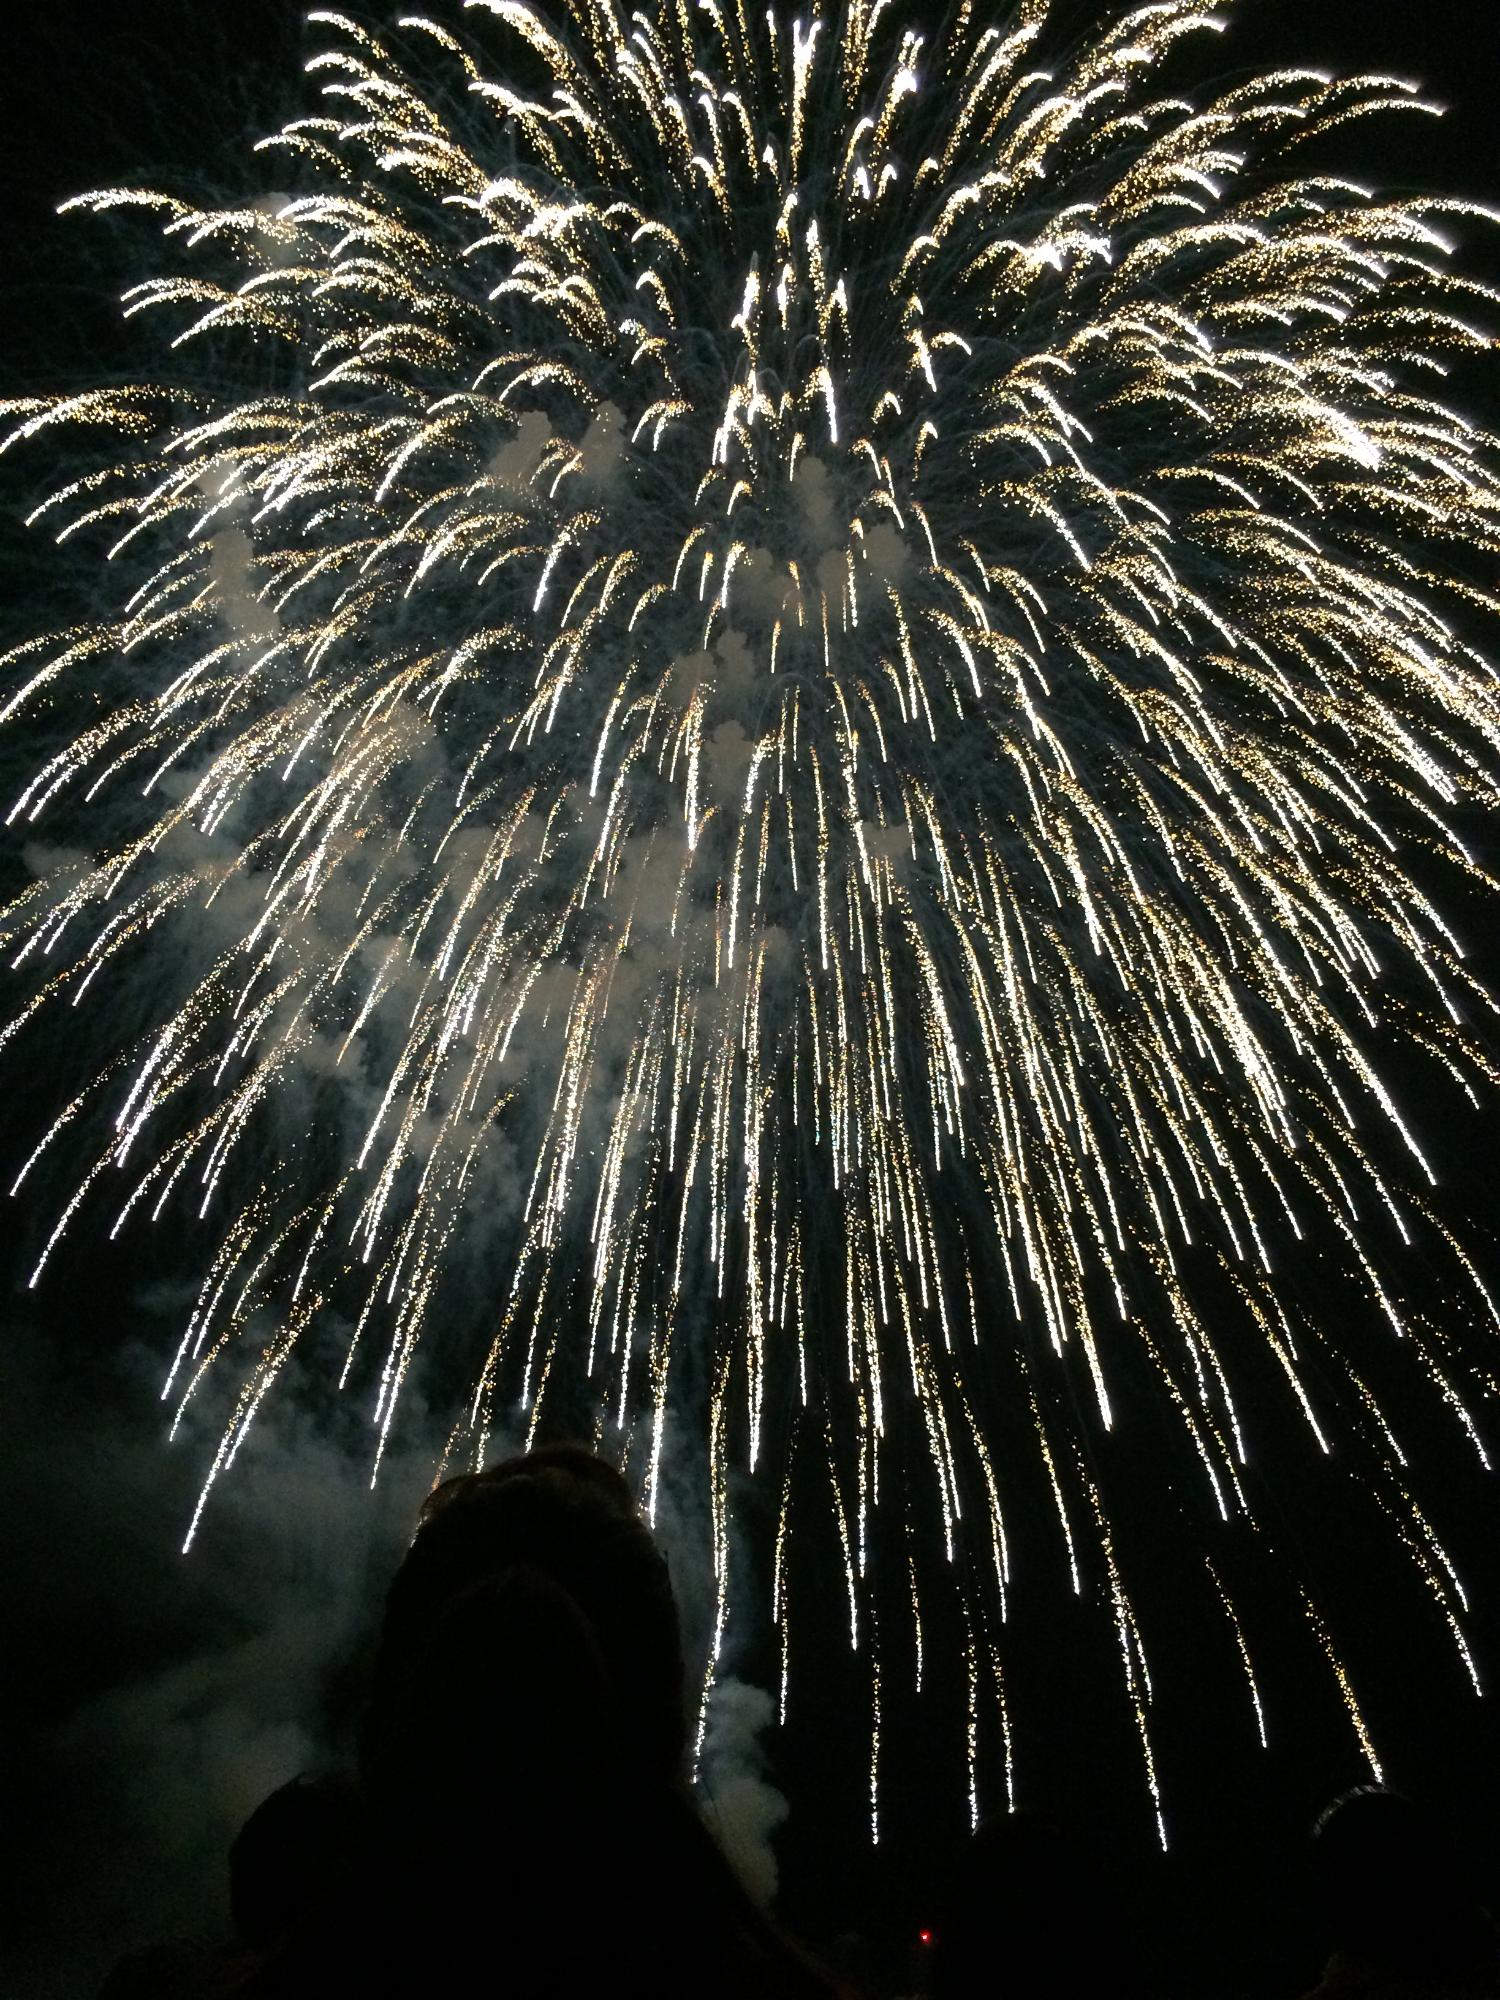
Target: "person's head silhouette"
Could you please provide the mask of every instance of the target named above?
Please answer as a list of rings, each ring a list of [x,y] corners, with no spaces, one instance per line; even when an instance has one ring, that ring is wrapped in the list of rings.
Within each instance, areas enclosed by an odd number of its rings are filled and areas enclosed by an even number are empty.
[[[1322,1813],[1313,1830],[1308,1883],[1312,1915],[1325,1950],[1412,1979],[1445,1979],[1495,1964],[1495,1931],[1480,1903],[1470,1870],[1444,1828],[1426,1809],[1395,1791],[1363,1786],[1340,1797]]]
[[[676,1608],[666,1565],[618,1472],[578,1447],[555,1447],[447,1482],[432,1494],[388,1596],[362,1750],[364,1778],[376,1802],[391,1792],[404,1809],[453,1785],[465,1796],[532,1795],[540,1781],[552,1792],[630,1779],[670,1783],[679,1775],[685,1744],[682,1653]]]
[[[447,1966],[488,1965],[500,1987],[537,1999],[623,1986],[673,2000],[710,1992],[735,1999],[827,1994],[827,1988],[751,1904],[693,1808],[685,1781],[684,1665],[677,1613],[666,1564],[618,1471],[579,1447],[552,1447],[443,1484],[430,1496],[387,1598],[359,1751],[363,1827],[357,1865],[338,1894],[255,1972],[245,1993],[290,2000],[378,1981],[384,1990],[427,1991]]]

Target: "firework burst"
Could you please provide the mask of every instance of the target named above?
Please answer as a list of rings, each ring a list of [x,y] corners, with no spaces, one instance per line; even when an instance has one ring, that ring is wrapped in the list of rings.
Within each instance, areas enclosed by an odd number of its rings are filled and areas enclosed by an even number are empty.
[[[11,652],[0,717],[43,746],[8,802],[11,825],[67,842],[4,921],[24,997],[2,1040],[91,1009],[106,1059],[17,1164],[15,1190],[52,1208],[36,1278],[70,1229],[200,1216],[206,1272],[165,1386],[180,1413],[210,1380],[234,1385],[204,1499],[315,1325],[348,1329],[340,1387],[373,1390],[377,1466],[425,1332],[440,1321],[444,1372],[464,1375],[448,1459],[481,1459],[495,1426],[587,1408],[655,1500],[668,1425],[704,1482],[718,1594],[709,1681],[730,1614],[731,1466],[742,1462],[783,1494],[768,1599],[789,1687],[796,1461],[821,1462],[844,1560],[850,1641],[866,1644],[880,1565],[898,1564],[921,1677],[924,1575],[909,1519],[931,1515],[964,1603],[971,1800],[987,1730],[1013,1766],[1003,1655],[1012,1441],[1026,1438],[1074,1587],[1107,1606],[1159,1823],[1146,1653],[1107,1505],[1105,1457],[1121,1382],[1151,1384],[1212,1523],[1250,1515],[1241,1384],[1273,1369],[1291,1426],[1316,1453],[1345,1431],[1472,1675],[1458,1572],[1407,1486],[1397,1428],[1351,1351],[1298,1310],[1294,1274],[1308,1233],[1336,1244],[1376,1323],[1408,1342],[1479,1454],[1469,1365],[1403,1306],[1386,1273],[1414,1237],[1494,1321],[1478,1271],[1423,1197],[1428,1165],[1376,1058],[1399,1037],[1477,1100],[1490,1075],[1467,1021],[1490,1008],[1428,888],[1434,849],[1471,874],[1456,809],[1495,803],[1500,700],[1475,638],[1495,606],[1471,575],[1500,552],[1495,444],[1436,397],[1488,296],[1450,273],[1444,201],[1386,201],[1345,179],[1266,164],[1341,122],[1420,105],[1404,83],[1281,71],[1189,104],[1152,81],[1182,37],[1222,27],[1182,0],[1142,7],[1074,50],[1049,44],[1046,0],[920,32],[887,0],[793,18],[723,0],[482,6],[376,33],[328,13],[317,104],[259,147],[285,192],[216,206],[118,188],[77,204],[155,218],[169,268],[125,294],[163,330],[161,379],[15,407],[9,442],[69,463],[32,518],[96,554],[111,610]],[[111,995],[169,968],[178,982],[141,1037],[110,1038]],[[1307,1609],[1372,1764],[1376,1753],[1328,1627]],[[1252,1642],[1214,1571],[1231,1632],[1263,1738]],[[880,1660],[875,1658],[870,1809],[878,1812]]]

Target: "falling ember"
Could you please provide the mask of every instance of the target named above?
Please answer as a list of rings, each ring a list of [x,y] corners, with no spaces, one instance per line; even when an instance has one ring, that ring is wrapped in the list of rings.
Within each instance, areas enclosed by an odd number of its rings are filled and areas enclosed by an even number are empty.
[[[1452,200],[1394,200],[1275,160],[1296,139],[1422,103],[1405,83],[1283,70],[1193,103],[1153,94],[1152,71],[1182,37],[1225,27],[1190,0],[1158,0],[1071,49],[1049,36],[1048,0],[922,33],[882,0],[793,18],[723,0],[483,2],[380,35],[328,12],[311,105],[256,150],[284,192],[218,207],[117,187],[71,205],[155,221],[164,265],[124,299],[162,333],[157,381],[11,405],[5,444],[57,469],[30,518],[97,573],[78,623],[7,653],[0,716],[28,767],[5,806],[39,870],[2,925],[17,999],[0,1047],[63,1031],[99,1065],[15,1151],[12,1188],[41,1214],[36,1283],[70,1233],[178,1220],[205,1273],[163,1391],[179,1416],[213,1382],[231,1411],[192,1525],[280,1377],[338,1340],[338,1388],[369,1395],[376,1471],[434,1326],[454,1404],[449,1463],[586,1413],[656,1507],[666,1455],[697,1474],[715,1582],[698,1742],[736,1598],[735,1480],[749,1472],[780,1495],[770,1591],[785,1714],[799,1681],[797,1563],[814,1505],[870,1675],[869,1826],[880,1829],[882,1688],[962,1683],[968,1812],[1014,1796],[1013,1713],[996,1634],[1018,1611],[1006,1510],[1112,1637],[1154,1821],[1165,1840],[1147,1654],[1105,1462],[1141,1390],[1157,1402],[1212,1537],[1249,1520],[1247,1414],[1321,1460],[1357,1434],[1380,1469],[1366,1481],[1476,1688],[1459,1575],[1417,1501],[1389,1408],[1285,1282],[1314,1234],[1485,1465],[1465,1358],[1406,1308],[1391,1274],[1411,1244],[1493,1330],[1480,1273],[1425,1195],[1433,1176],[1387,1056],[1397,1040],[1480,1103],[1494,1078],[1469,1021],[1495,1012],[1431,895],[1439,864],[1481,882],[1455,822],[1497,800],[1500,694],[1474,637],[1496,607],[1465,575],[1500,552],[1497,445],[1437,397],[1447,356],[1481,348],[1493,295],[1449,271]],[[1344,1657],[1310,1599],[1306,1611],[1372,1769],[1379,1766]],[[1252,1637],[1209,1567],[1233,1636],[1264,1742]],[[962,1598],[963,1662],[941,1661],[934,1605]]]

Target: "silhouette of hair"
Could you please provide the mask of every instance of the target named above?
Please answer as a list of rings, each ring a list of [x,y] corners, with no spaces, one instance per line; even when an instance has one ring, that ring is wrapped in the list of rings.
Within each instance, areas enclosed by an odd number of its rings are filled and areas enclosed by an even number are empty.
[[[1309,1868],[1309,1897],[1324,1947],[1384,1967],[1404,1977],[1446,1978],[1496,1965],[1496,1931],[1480,1901],[1472,1873],[1446,1831],[1426,1809],[1398,1792],[1363,1786],[1341,1796],[1322,1813],[1313,1830]]]
[[[463,1755],[475,1772],[497,1752],[507,1760],[542,1758],[558,1778],[592,1770],[670,1781],[680,1770],[686,1741],[680,1632],[668,1569],[619,1472],[578,1447],[559,1446],[443,1483],[427,1499],[413,1543],[389,1590],[361,1753],[362,1775],[374,1790],[434,1782],[446,1750]],[[499,1714],[523,1722],[499,1745],[490,1726]]]
[[[1049,1815],[1018,1811],[982,1824],[968,1844],[955,1871],[947,1906],[934,1931],[931,1970],[933,2000],[965,2000],[982,1994],[988,2000],[1028,2000],[1031,1995],[1106,1995],[1123,2000],[1142,1991],[1126,1926],[1111,1884],[1087,1849]]]
[[[442,1484],[431,1495],[388,1594],[360,1748],[360,1780],[368,1815],[361,1881],[339,1915],[312,1928],[305,1950],[286,1959],[289,1976],[248,1990],[301,1995],[352,1982],[350,1952],[378,1952],[382,1976],[395,1976],[483,1945],[502,1988],[559,1997],[621,1984],[671,2000],[700,1996],[827,1996],[831,1990],[754,1907],[692,1806],[685,1784],[684,1656],[668,1568],[620,1473],[582,1448],[559,1445]]]

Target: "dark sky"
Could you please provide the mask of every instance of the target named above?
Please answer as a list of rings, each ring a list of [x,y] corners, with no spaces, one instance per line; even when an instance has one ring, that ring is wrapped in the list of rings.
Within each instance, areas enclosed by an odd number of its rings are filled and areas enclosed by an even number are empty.
[[[25,1293],[12,1256],[0,1259],[6,1333],[0,1356],[0,1517],[7,1521],[6,1648],[17,1685],[7,1705],[6,1823],[21,1837],[5,1889],[16,1896],[18,1955],[0,1982],[25,2000],[82,1992],[127,1942],[218,1923],[222,1849],[239,1818],[277,1781],[344,1748],[371,1611],[425,1483],[430,1440],[416,1422],[377,1496],[366,1493],[364,1449],[326,1408],[287,1397],[262,1425],[190,1561],[175,1554],[199,1476],[201,1437],[164,1447],[155,1389],[183,1278],[81,1241],[43,1302]],[[305,45],[297,9],[279,0],[114,0],[101,30],[95,5],[43,0],[8,21],[0,73],[0,181],[8,232],[0,294],[0,387],[12,393],[76,382],[130,349],[113,316],[123,265],[86,223],[55,220],[56,201],[92,184],[198,168],[224,183],[247,142],[285,115]],[[1123,1878],[1170,1934],[1165,1961],[1189,1991],[1293,1991],[1299,1968],[1285,1857],[1316,1806],[1361,1773],[1324,1686],[1304,1688],[1305,1654],[1271,1650],[1263,1668],[1277,1699],[1278,1740],[1264,1757],[1218,1723],[1162,1753],[1177,1842],[1165,1863],[1152,1851],[1134,1768],[1088,1719],[1118,1695],[1097,1673],[1098,1632],[1062,1603],[1021,1671],[1055,1684],[1057,1725],[1032,1766],[1050,1773],[1048,1800],[1093,1821]],[[879,1936],[889,1964],[928,1913],[960,1823],[952,1796],[929,1797],[926,1774],[940,1762],[923,1712],[894,1705],[886,1818],[901,1829],[873,1856],[861,1837],[862,1729],[828,1722],[868,1698],[831,1643],[826,1699],[771,1755],[769,1775],[793,1803],[780,1845],[784,1908],[823,1938],[855,1927]],[[1421,79],[1451,110],[1442,122],[1408,120],[1350,143],[1350,168],[1399,188],[1441,187],[1500,202],[1500,13],[1480,0],[1246,0],[1233,33],[1214,46],[1225,74],[1283,61],[1391,70]],[[1492,1717],[1406,1628],[1410,1604],[1339,1515],[1338,1491],[1300,1478],[1273,1505],[1289,1549],[1314,1516],[1343,1573],[1329,1585],[1366,1622],[1392,1777],[1451,1812],[1493,1868],[1500,1852],[1490,1827],[1500,1739]],[[1473,1621],[1483,1664],[1500,1671],[1495,1496],[1436,1432],[1422,1475],[1437,1480],[1482,1602]],[[1493,1272],[1491,1163],[1500,1125],[1493,1109],[1437,1135],[1454,1214],[1471,1213]],[[1189,1710],[1223,1663],[1204,1634],[1166,1599],[1149,1609],[1162,1706]],[[1481,904],[1469,912],[1481,959],[1500,972],[1492,918]],[[1476,240],[1470,267],[1500,273],[1496,249]],[[0,544],[19,563],[14,522],[6,516]],[[1083,29],[1092,10],[1061,7]]]

